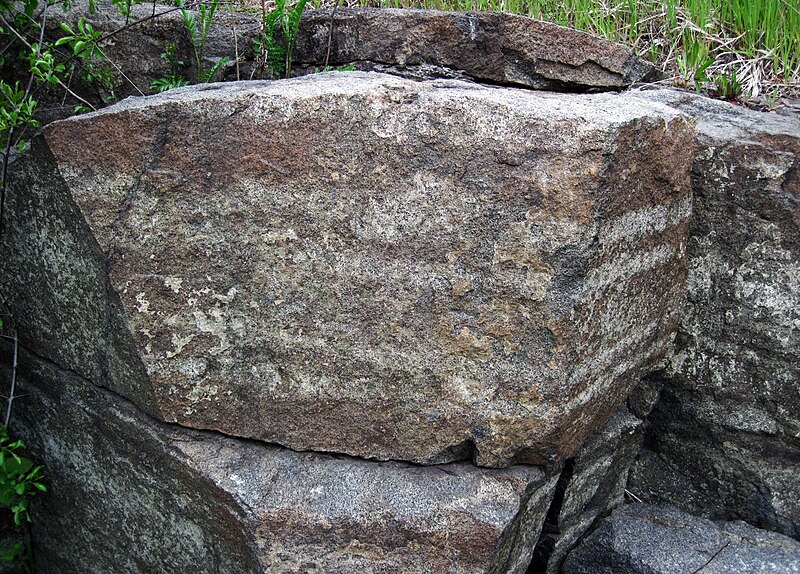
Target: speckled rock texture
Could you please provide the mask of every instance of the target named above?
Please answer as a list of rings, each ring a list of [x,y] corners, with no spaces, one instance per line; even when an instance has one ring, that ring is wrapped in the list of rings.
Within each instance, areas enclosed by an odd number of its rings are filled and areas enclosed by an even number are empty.
[[[600,573],[633,574],[788,574],[800,572],[800,543],[788,537],[768,531],[758,529],[744,522],[714,522],[684,513],[672,507],[659,507],[642,504],[631,504],[619,508],[607,519],[568,556],[563,568],[563,574],[596,574]]]
[[[38,572],[45,574],[135,572],[234,574],[268,572],[272,574],[433,573],[524,574],[558,477],[537,467],[517,466],[506,469],[482,469],[464,463],[425,467],[393,462],[380,463],[290,450],[188,430],[154,421],[122,398],[24,352],[19,377],[21,398],[16,405],[13,432],[24,438],[33,455],[45,465],[49,492],[34,499],[32,528]]]
[[[689,243],[689,305],[680,327],[675,353],[663,377],[665,385],[661,400],[654,411],[646,450],[637,463],[630,488],[646,500],[668,502],[712,518],[739,519],[795,537],[800,535],[800,336],[800,122],[791,118],[756,112],[682,92],[642,92],[642,98],[668,104],[696,118],[698,130],[692,176],[694,199],[693,226]]]
[[[577,455],[565,463],[540,538],[537,542],[529,574],[559,574],[566,555],[574,546],[597,522],[622,503],[629,469],[635,460],[640,448],[646,425],[645,419],[656,397],[654,381],[644,380],[631,394],[627,403],[619,409],[603,428],[592,434]]]
[[[301,64],[318,65],[327,61],[331,65],[354,64],[359,66],[388,65],[411,73],[439,69],[441,73],[456,73],[484,83],[494,83],[550,90],[620,89],[653,76],[655,71],[651,64],[638,58],[629,48],[586,33],[549,23],[497,12],[472,13],[398,9],[338,9],[313,10],[304,15],[296,51],[296,61]]]
[[[8,279],[27,346],[128,398],[162,420],[303,449],[431,464],[470,458],[485,466],[561,461],[575,454],[589,434],[605,422],[670,345],[684,303],[692,124],[667,108],[622,95],[570,95],[481,87],[453,81],[419,83],[382,74],[322,74],[283,82],[203,85],[145,99],[131,99],[101,112],[53,124],[44,132],[48,148],[32,159],[34,172],[52,152],[64,183],[41,185],[17,209],[18,230],[9,240],[21,262]],[[64,238],[59,244],[39,240],[43,233]]]

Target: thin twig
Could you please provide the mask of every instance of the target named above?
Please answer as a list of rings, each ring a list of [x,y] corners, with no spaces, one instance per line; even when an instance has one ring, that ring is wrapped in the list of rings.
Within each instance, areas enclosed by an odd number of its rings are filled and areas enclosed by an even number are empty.
[[[41,52],[41,47],[43,42],[46,22],[47,16],[47,12],[48,4],[45,4],[42,13],[42,22],[41,22],[39,39],[37,45],[35,61],[36,59],[37,61]],[[30,74],[23,101],[29,97],[33,85],[34,79],[34,74],[32,73]]]
[[[334,20],[338,6],[338,2],[334,7],[331,14],[330,21],[327,48],[325,60],[323,70],[329,66],[329,60],[331,52],[332,46],[332,35],[334,23]]]
[[[235,53],[236,75],[236,80],[239,81],[240,79],[240,64],[239,59],[238,40],[237,27],[236,22],[234,19],[233,29],[234,43]]]
[[[145,96],[144,92],[135,84],[113,60],[104,54],[103,55],[105,58],[120,74],[141,96]],[[113,98],[113,91],[111,91],[112,96]]]
[[[642,502],[641,498],[640,498],[627,489],[626,490],[625,488],[624,493],[636,502],[641,503],[643,503]]]
[[[15,395],[16,379],[18,363],[18,354],[19,342],[16,327],[14,330],[14,345],[12,367],[10,392],[7,401],[7,406],[4,418],[4,424],[7,428],[10,421],[13,403]]]

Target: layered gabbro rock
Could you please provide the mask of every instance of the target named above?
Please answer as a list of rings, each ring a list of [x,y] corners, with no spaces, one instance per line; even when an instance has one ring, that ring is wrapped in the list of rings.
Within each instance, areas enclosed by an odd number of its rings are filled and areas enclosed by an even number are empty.
[[[112,294],[107,321],[126,323],[135,354],[128,378],[100,363],[101,355],[75,352],[67,364],[114,387],[166,421],[312,450],[341,452],[369,458],[441,463],[473,455],[479,465],[504,466],[514,462],[539,463],[572,457],[588,435],[611,414],[670,344],[683,301],[692,125],[669,109],[621,95],[564,95],[472,86],[454,81],[419,83],[376,74],[329,74],[282,82],[200,86],[122,103],[107,110],[50,125],[45,139],[82,217],[68,212],[65,228],[84,234],[84,217],[98,246],[84,237],[87,253],[102,252]],[[85,295],[63,288],[56,273],[42,274],[47,310],[63,322],[61,347],[92,348],[91,335],[69,311]],[[42,304],[22,297],[14,303],[30,323],[32,340],[48,341],[35,320]]]
[[[344,574],[398,572],[413,574],[524,574],[558,477],[536,467],[520,466],[507,469],[481,469],[465,463],[426,467],[394,462],[379,463],[290,450],[167,425],[150,419],[127,401],[45,361],[23,353],[19,383],[25,398],[16,404],[14,430],[45,465],[49,492],[36,498],[32,527],[36,548],[37,572],[184,572],[232,574],[247,572]]]
[[[800,276],[800,122],[676,91],[642,92],[641,97],[668,104],[696,118],[698,131],[695,141],[696,157],[692,169],[694,201],[692,232],[688,243],[689,277],[689,304],[682,320],[674,354],[664,375],[662,398],[651,417],[653,425],[645,451],[636,467],[631,488],[649,501],[674,503],[691,512],[716,518],[739,519],[800,538],[800,483],[797,472],[800,456]]]

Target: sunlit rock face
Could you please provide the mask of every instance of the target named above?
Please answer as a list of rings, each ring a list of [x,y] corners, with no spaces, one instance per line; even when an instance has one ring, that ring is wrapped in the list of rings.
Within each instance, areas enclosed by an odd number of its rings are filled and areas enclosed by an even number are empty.
[[[284,82],[199,86],[145,99],[131,99],[100,112],[50,125],[45,140],[77,208],[69,225],[92,254],[98,294],[110,293],[97,322],[126,326],[114,362],[95,352],[95,334],[81,327],[71,310],[85,294],[65,290],[48,274],[52,310],[73,357],[63,359],[92,380],[121,392],[163,420],[302,449],[430,464],[469,458],[484,466],[559,461],[574,454],[591,431],[606,420],[670,344],[685,297],[685,241],[688,225],[692,125],[676,112],[623,95],[566,95],[474,86],[454,81],[417,82],[376,74],[323,74]]]

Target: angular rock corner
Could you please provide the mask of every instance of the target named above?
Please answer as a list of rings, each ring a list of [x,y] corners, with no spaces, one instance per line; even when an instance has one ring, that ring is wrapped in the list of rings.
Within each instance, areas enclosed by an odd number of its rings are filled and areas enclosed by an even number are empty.
[[[797,335],[800,313],[800,123],[794,118],[756,112],[686,93],[662,90],[640,93],[641,97],[668,105],[696,118],[695,158],[692,169],[693,221],[688,246],[689,304],[680,324],[675,350],[661,375],[664,391],[650,419],[652,425],[632,474],[631,489],[649,503],[670,503],[692,513],[717,520],[741,520],[800,540],[800,483],[797,479],[800,442],[800,339]]]
[[[274,84],[250,83],[173,91],[48,126],[44,136],[67,188],[104,257],[111,289],[119,299],[109,322],[128,325],[133,364],[120,372],[147,371],[134,390],[109,377],[108,386],[166,421],[304,450],[343,453],[364,458],[438,464],[474,457],[479,466],[558,462],[574,455],[589,433],[613,412],[640,378],[663,356],[676,327],[684,296],[691,128],[680,114],[618,95],[572,96],[480,87],[449,81],[430,83],[358,73],[312,76]],[[84,355],[71,364],[85,377],[102,369]],[[65,336],[78,347],[90,347],[77,324]],[[70,294],[54,282],[47,292],[70,307]]]
[[[676,371],[673,342],[687,327],[687,294],[697,293],[698,220],[690,221],[704,151],[691,112],[667,97],[616,91],[652,72],[625,48],[573,31],[512,16],[338,9],[311,13],[301,27],[297,53],[302,66],[349,63],[369,72],[322,74],[274,82],[241,82],[190,87],[125,101],[98,112],[52,123],[13,166],[8,195],[2,290],[9,293],[22,344],[16,430],[47,467],[51,494],[36,501],[34,531],[40,571],[293,572],[513,573],[558,572],[570,549],[620,502],[662,379]],[[141,37],[144,54],[180,25],[171,13]],[[662,424],[669,399],[656,404],[647,442]],[[211,35],[206,55],[225,55],[224,41]],[[245,37],[256,29],[237,16],[234,23]],[[153,71],[130,70],[135,79]]]

